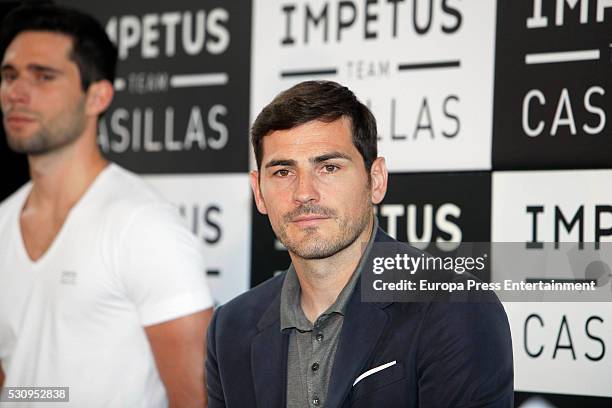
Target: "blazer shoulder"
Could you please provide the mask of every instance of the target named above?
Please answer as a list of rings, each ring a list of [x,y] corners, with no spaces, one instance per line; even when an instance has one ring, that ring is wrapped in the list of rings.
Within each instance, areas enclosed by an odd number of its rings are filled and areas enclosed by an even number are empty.
[[[257,286],[240,295],[216,309],[217,320],[220,324],[225,321],[242,322],[242,323],[256,325],[260,318],[267,310],[273,302],[277,301],[280,295],[286,271],[263,282]]]

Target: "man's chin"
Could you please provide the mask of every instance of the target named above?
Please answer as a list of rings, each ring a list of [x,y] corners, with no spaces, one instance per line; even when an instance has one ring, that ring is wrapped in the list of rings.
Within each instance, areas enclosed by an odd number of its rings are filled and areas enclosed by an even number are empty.
[[[38,155],[43,154],[49,151],[49,147],[45,140],[36,135],[24,136],[23,135],[7,134],[7,142],[11,150],[17,153],[21,153],[31,155]]]
[[[297,247],[289,250],[292,253],[303,259],[312,260],[316,260],[328,258],[334,255],[338,251],[331,251],[326,248],[310,248]]]
[[[51,150],[48,146],[40,145],[34,145],[14,144],[10,144],[10,147],[14,152],[31,156],[37,156],[47,154]]]
[[[330,242],[322,237],[326,236],[329,237],[334,235],[314,234],[297,241],[291,240],[284,244],[290,252],[304,259],[323,259],[334,255],[338,252],[343,249],[342,243],[338,242]]]

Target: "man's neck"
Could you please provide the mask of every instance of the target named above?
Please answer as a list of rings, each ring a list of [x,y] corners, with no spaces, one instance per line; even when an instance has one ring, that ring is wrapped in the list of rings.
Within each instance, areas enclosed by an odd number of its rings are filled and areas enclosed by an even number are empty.
[[[300,303],[306,317],[313,322],[334,303],[342,290],[347,284],[358,265],[366,245],[373,233],[373,215],[367,226],[352,244],[343,250],[327,258],[312,260],[300,258],[291,253],[292,262],[299,280],[301,289]]]
[[[109,163],[103,158],[94,142],[85,138],[89,135],[83,135],[71,144],[42,155],[28,156],[30,175],[32,182],[32,188],[25,207],[45,208],[56,213],[61,213],[69,211],[83,195],[99,174]]]

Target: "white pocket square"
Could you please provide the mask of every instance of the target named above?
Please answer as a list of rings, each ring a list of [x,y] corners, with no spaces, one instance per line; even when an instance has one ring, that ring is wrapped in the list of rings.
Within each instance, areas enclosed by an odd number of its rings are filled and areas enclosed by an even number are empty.
[[[394,361],[380,365],[365,372],[358,376],[356,380],[354,381],[353,386],[354,386],[359,382],[365,378],[371,375],[390,367],[396,364],[397,360],[394,360]]]

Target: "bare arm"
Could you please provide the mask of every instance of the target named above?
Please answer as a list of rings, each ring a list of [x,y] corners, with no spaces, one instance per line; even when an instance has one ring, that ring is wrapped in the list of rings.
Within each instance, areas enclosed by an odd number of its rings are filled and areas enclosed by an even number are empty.
[[[157,367],[168,394],[170,408],[196,407],[200,408],[206,406],[207,398],[206,393],[205,370],[206,331],[212,314],[212,308],[200,312],[166,322],[145,327],[146,332],[155,358]]]

